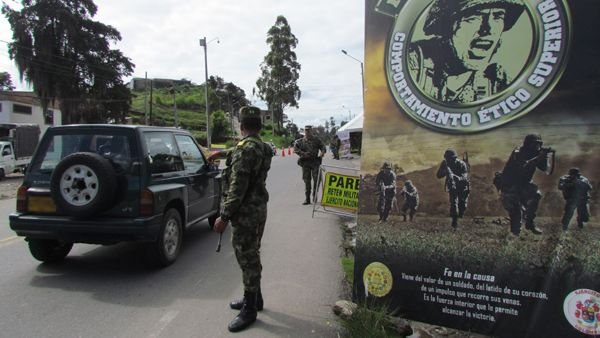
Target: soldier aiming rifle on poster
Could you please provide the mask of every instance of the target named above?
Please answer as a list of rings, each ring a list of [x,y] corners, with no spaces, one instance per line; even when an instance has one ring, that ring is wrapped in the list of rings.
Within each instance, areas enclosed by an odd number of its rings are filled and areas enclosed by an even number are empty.
[[[451,225],[455,229],[458,225],[458,218],[462,218],[466,210],[468,199],[470,192],[469,165],[465,161],[458,159],[457,152],[453,149],[447,149],[444,154],[444,159],[440,164],[439,168],[436,174],[437,179],[445,178],[445,187],[449,195],[450,211],[450,216],[452,220]]]
[[[509,213],[512,233],[517,236],[520,234],[521,222],[525,218],[525,228],[535,234],[542,234],[542,230],[537,227],[534,222],[539,204],[542,196],[537,185],[533,183],[533,177],[537,169],[551,175],[553,171],[555,159],[555,151],[548,147],[542,147],[543,144],[541,136],[537,134],[529,134],[524,139],[522,146],[512,152],[502,172],[497,172],[494,179],[494,184],[501,193],[501,198],[503,206]],[[551,154],[552,163],[548,163]]]
[[[581,174],[579,168],[571,168],[568,173],[568,175],[561,176],[558,187],[562,192],[566,203],[562,220],[563,231],[568,231],[568,226],[576,209],[577,211],[577,224],[579,228],[584,228],[584,223],[589,221],[590,212],[589,211],[589,205],[590,191],[592,190],[592,186],[587,178]]]

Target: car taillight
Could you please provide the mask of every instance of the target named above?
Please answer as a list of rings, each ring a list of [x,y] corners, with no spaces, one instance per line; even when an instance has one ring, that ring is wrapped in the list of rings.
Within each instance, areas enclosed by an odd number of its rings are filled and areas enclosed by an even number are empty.
[[[19,212],[27,212],[27,193],[28,187],[23,185],[18,188],[17,192],[16,205],[16,211]]]
[[[154,200],[154,196],[152,192],[148,190],[143,190],[140,194],[140,215],[143,216],[152,216],[154,212],[154,206],[153,208]]]

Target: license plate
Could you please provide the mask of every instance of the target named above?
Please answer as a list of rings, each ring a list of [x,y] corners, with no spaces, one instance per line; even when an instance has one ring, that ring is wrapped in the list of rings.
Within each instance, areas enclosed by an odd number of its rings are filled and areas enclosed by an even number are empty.
[[[53,201],[51,197],[45,196],[29,196],[28,201],[28,211],[35,213],[56,213],[56,206]]]

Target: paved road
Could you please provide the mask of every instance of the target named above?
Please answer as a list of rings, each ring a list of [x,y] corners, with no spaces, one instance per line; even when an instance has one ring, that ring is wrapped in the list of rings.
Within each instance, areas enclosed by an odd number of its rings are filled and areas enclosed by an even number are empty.
[[[145,252],[140,244],[121,244],[107,247],[77,244],[64,263],[58,266],[45,266],[30,257],[25,241],[6,230],[9,221],[2,216],[0,226],[0,337],[228,337],[227,324],[236,314],[226,306],[230,300],[242,295],[241,275],[229,243],[230,231],[223,236],[227,239],[220,254],[214,253],[218,236],[209,231],[205,221],[189,230],[179,260],[172,266],[162,270],[151,270],[144,262]],[[338,217],[326,214],[317,214],[311,219],[312,207],[300,205],[304,198],[300,170],[296,163],[296,156],[282,157],[280,153],[274,160],[267,186],[271,195],[268,220],[263,241],[263,288],[266,309],[259,314],[259,321],[243,335],[247,337],[337,337],[337,328],[330,306],[339,298],[342,275],[340,264],[340,248],[341,236]],[[14,209],[15,199],[0,200],[0,213],[6,215]]]

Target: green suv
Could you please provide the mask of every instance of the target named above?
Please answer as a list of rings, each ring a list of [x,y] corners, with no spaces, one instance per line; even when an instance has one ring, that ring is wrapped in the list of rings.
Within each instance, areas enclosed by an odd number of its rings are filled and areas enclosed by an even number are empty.
[[[9,216],[11,229],[27,240],[32,257],[44,262],[55,262],[65,259],[74,243],[111,244],[126,241],[146,241],[155,263],[160,266],[167,266],[173,263],[179,254],[186,227],[207,219],[211,228],[218,216],[221,192],[221,171],[207,160],[191,134],[181,129],[144,126],[118,125],[69,125],[49,128],[43,137],[26,172],[22,185],[18,190],[16,212]]]

